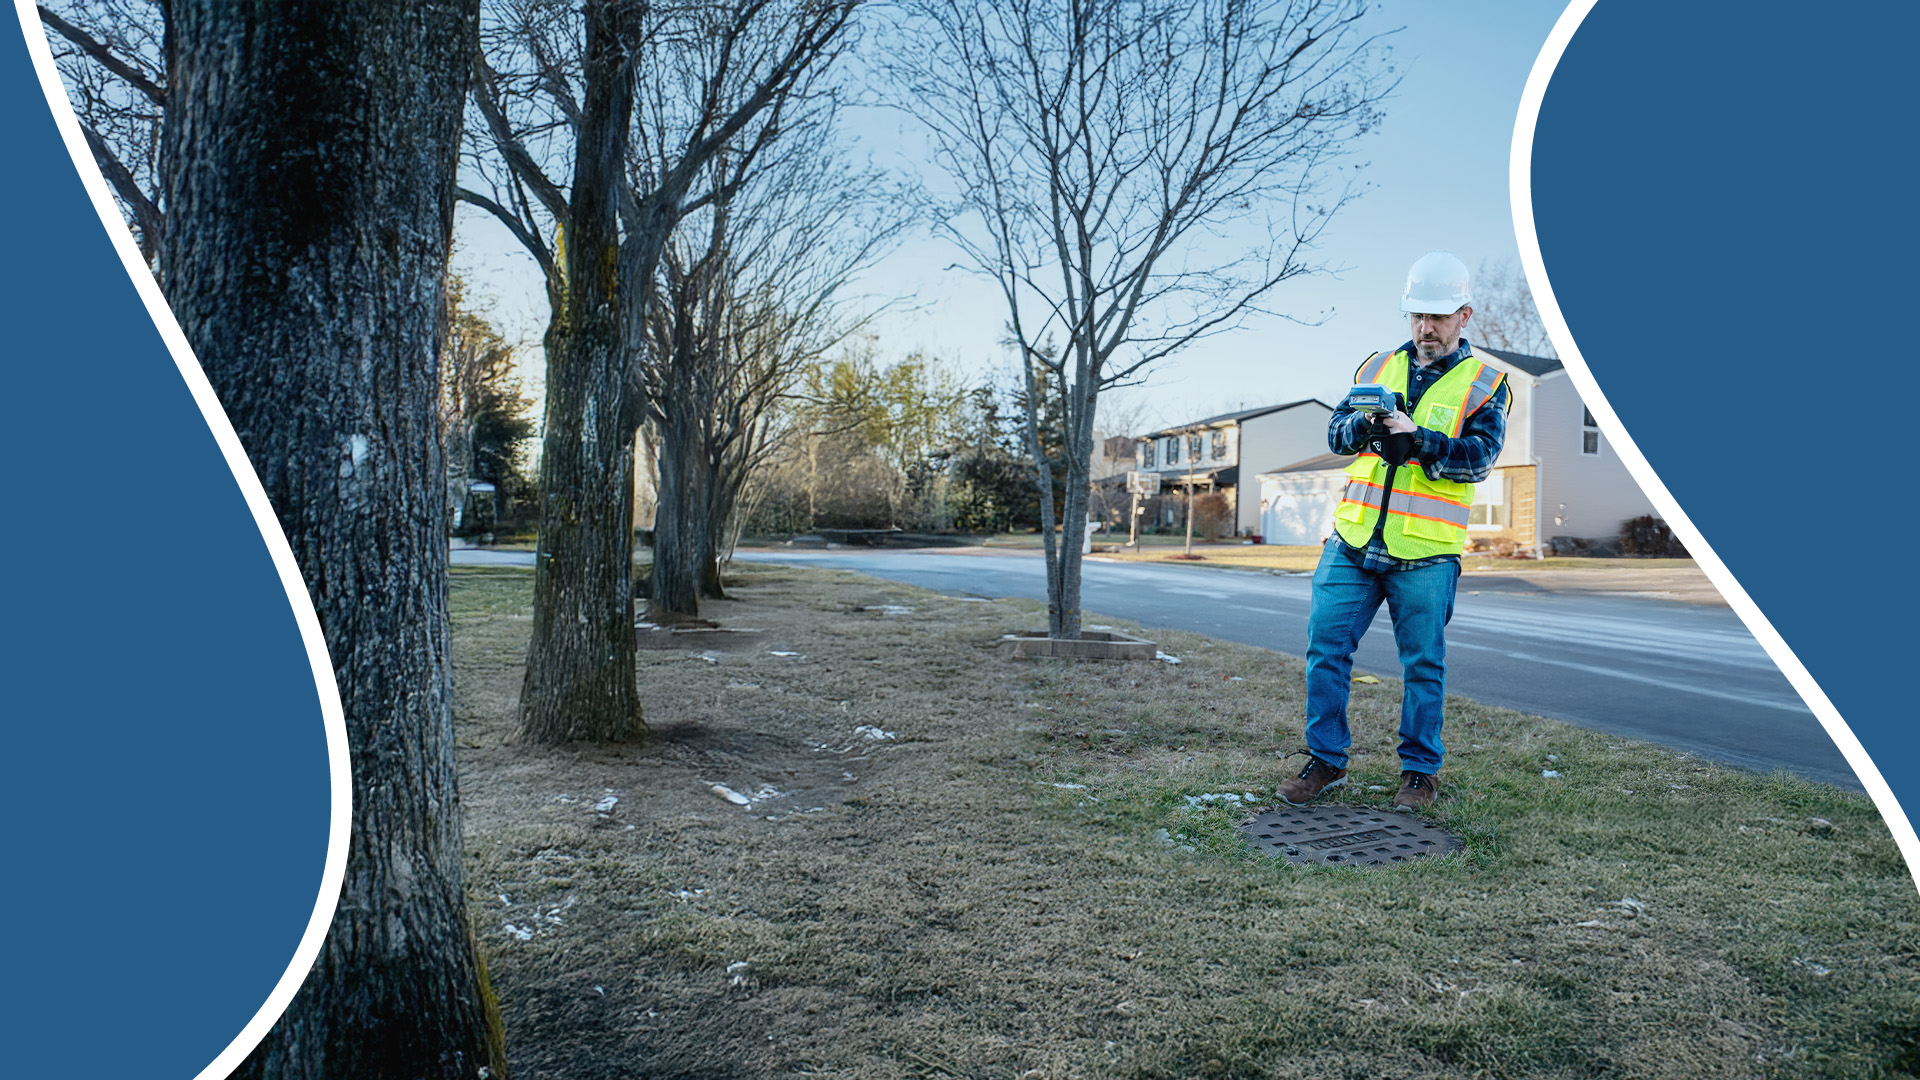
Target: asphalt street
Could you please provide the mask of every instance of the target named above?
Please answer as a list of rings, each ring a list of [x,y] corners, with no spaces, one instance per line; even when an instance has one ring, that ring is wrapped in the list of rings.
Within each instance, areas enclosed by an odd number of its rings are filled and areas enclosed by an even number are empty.
[[[1757,771],[1781,770],[1857,790],[1862,786],[1825,731],[1731,609],[1646,598],[1478,590],[1472,574],[1464,576],[1447,638],[1449,693],[1681,749]],[[1199,567],[1092,561],[1084,562],[1083,610],[1155,627],[1193,631],[1304,656],[1310,579]],[[1036,554],[840,549],[737,552],[741,560],[832,566],[956,595],[1045,599],[1044,563]],[[1384,607],[1356,654],[1356,673],[1400,674],[1389,622]]]

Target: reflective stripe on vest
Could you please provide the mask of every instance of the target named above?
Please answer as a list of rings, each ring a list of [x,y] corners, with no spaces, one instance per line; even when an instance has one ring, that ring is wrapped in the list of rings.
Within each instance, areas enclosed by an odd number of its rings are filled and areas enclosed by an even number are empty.
[[[1464,529],[1468,523],[1470,502],[1465,504],[1429,494],[1418,494],[1404,488],[1399,490],[1391,513],[1406,514],[1454,524]],[[1383,501],[1384,489],[1378,485],[1358,479],[1350,479],[1343,497],[1344,501],[1353,502],[1377,510]]]
[[[1356,372],[1354,379],[1355,385],[1374,384],[1379,383],[1381,374],[1387,363],[1394,356],[1395,349],[1375,353],[1364,362]]]
[[[1482,363],[1480,370],[1475,376],[1466,398],[1462,412],[1462,420],[1476,412],[1492,399],[1505,378],[1505,373],[1491,365]]]

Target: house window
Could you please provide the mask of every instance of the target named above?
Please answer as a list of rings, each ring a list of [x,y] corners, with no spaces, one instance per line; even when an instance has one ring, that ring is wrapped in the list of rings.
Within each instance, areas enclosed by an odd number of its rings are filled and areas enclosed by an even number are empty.
[[[1211,457],[1215,460],[1221,460],[1227,457],[1227,432],[1223,429],[1217,429],[1212,432],[1211,439]]]
[[[1189,459],[1197,463],[1202,460],[1202,435],[1198,431],[1188,434],[1188,443]]]
[[[1141,444],[1141,469],[1151,469],[1155,467],[1155,446],[1153,440],[1143,440]]]
[[[1173,465],[1180,462],[1180,440],[1178,436],[1173,436],[1166,439],[1165,450],[1165,460],[1167,465]]]
[[[1508,477],[1501,473],[1496,473],[1483,482],[1475,486],[1473,502],[1470,506],[1468,524],[1470,529],[1499,529],[1507,527],[1511,522],[1510,503],[1508,496]]]
[[[1597,424],[1590,410],[1583,407],[1582,455],[1598,455],[1600,451],[1600,435]]]

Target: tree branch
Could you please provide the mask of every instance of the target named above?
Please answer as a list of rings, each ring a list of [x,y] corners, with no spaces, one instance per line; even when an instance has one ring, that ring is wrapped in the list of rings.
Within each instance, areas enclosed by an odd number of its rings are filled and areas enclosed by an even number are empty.
[[[133,216],[135,225],[139,231],[138,242],[143,258],[151,265],[158,253],[158,247],[164,227],[164,213],[149,198],[129,171],[112,152],[105,140],[87,123],[80,122],[82,133],[104,177]]]
[[[567,221],[568,205],[564,192],[546,176],[515,134],[498,101],[497,77],[476,48],[474,62],[474,78],[471,96],[487,124],[488,133],[513,175],[523,183],[547,212],[557,221]]]
[[[157,106],[165,108],[167,91],[130,64],[114,55],[108,47],[66,21],[43,5],[37,5],[37,12],[43,23],[77,46],[86,54],[111,72],[125,80]]]
[[[549,286],[560,279],[560,275],[552,255],[540,237],[529,229],[521,217],[488,197],[464,187],[456,187],[455,200],[472,205],[490,214],[503,224],[526,249],[539,265]]]

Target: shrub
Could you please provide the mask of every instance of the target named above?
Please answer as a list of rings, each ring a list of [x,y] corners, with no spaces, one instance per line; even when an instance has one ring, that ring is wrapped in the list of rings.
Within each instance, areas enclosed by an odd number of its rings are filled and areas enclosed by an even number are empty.
[[[1223,493],[1209,492],[1193,498],[1194,532],[1210,540],[1220,540],[1233,532],[1233,506]]]
[[[1688,557],[1684,547],[1663,520],[1651,515],[1643,515],[1624,522],[1619,531],[1617,541],[1620,554],[1633,556]]]

